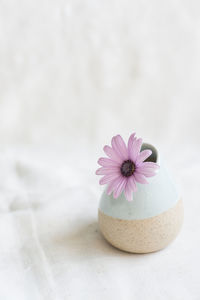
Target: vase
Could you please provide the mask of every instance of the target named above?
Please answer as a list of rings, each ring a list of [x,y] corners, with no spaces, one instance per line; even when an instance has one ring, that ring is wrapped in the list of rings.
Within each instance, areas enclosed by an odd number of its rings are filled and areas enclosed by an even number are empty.
[[[157,173],[154,177],[148,178],[148,184],[141,184],[137,183],[137,190],[133,195],[132,201],[127,201],[123,193],[115,200],[112,195],[107,195],[106,188],[104,191],[100,200],[98,215],[98,219],[100,230],[103,235],[108,242],[117,248],[132,253],[145,253],[154,252],[162,249],[175,239],[181,228],[183,221],[183,203],[178,190],[157,149],[150,144],[144,143],[141,150],[148,149],[152,150],[152,154],[146,161],[156,162],[160,167]]]

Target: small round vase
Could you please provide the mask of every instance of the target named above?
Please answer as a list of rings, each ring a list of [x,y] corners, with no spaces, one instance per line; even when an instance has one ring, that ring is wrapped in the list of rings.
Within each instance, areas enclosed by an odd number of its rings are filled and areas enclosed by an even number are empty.
[[[115,200],[112,195],[107,195],[106,188],[100,200],[98,215],[99,226],[102,233],[105,238],[109,243],[118,248],[125,251],[135,253],[145,253],[154,252],[162,249],[175,239],[181,228],[183,221],[183,203],[178,191],[157,150],[151,144],[143,144],[141,149],[152,149],[152,155],[146,160],[158,163],[160,167],[156,175],[153,177],[148,178],[149,184],[141,184],[137,183],[137,190],[133,195],[132,201],[127,201],[123,193]]]

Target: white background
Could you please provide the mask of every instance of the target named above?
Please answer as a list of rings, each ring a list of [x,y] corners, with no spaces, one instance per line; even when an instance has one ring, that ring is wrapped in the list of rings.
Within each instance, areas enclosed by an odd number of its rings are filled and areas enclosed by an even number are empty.
[[[65,0],[50,1],[0,0],[0,239],[0,300],[74,299],[78,300],[119,299],[144,300],[148,299],[200,300],[200,228],[199,170],[200,164],[199,152],[200,138],[200,6],[198,1],[157,1],[95,1]],[[103,155],[102,146],[109,143],[112,136],[119,133],[126,139],[133,131],[160,149],[173,173],[181,184],[185,210],[185,222],[181,233],[175,242],[161,252],[145,255],[132,255],[121,252],[107,244],[99,233],[97,222],[98,201],[102,191],[94,174],[98,157]]]

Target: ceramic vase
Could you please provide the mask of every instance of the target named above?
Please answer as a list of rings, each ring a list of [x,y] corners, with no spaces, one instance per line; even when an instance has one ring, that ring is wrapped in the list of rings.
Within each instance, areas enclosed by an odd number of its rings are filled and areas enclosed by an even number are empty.
[[[102,233],[105,238],[109,243],[118,248],[125,251],[135,253],[147,253],[157,251],[167,246],[170,242],[174,240],[181,228],[183,221],[183,205],[182,200],[173,180],[156,148],[149,144],[143,144],[141,149],[152,149],[152,155],[146,160],[158,163],[160,167],[156,175],[148,179],[149,184],[141,184],[137,183],[137,190],[133,195],[133,200],[129,202],[125,198],[123,193],[115,200],[112,195],[108,196],[105,189],[100,200],[98,215],[99,226]]]

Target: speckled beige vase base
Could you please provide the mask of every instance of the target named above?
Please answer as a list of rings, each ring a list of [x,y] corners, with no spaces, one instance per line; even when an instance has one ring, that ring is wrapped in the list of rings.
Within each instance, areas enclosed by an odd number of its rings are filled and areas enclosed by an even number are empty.
[[[99,223],[100,229],[102,233],[106,240],[116,247],[120,249],[128,252],[137,253],[147,253],[157,251],[167,246],[171,241],[175,239],[180,230],[181,226],[183,222],[183,205],[182,200],[179,200],[175,206],[171,208],[167,211],[157,216],[142,220],[127,220],[117,219],[106,215],[99,210]]]

